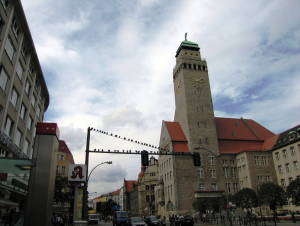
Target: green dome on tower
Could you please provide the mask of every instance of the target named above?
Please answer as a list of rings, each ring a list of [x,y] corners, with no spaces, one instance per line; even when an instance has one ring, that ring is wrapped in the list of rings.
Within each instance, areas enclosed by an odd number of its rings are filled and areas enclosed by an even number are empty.
[[[181,43],[176,52],[176,56],[174,57],[177,57],[181,49],[186,49],[198,51],[200,48],[197,43],[192,42],[187,40],[187,32],[185,35],[185,40],[181,42]]]

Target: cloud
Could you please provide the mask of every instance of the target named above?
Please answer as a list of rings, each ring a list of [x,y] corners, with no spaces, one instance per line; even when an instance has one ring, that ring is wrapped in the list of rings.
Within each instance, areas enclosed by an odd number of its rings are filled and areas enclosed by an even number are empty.
[[[60,139],[64,140],[69,148],[72,152],[76,151],[80,151],[85,150],[86,133],[84,132],[82,128],[75,128],[73,124],[71,124],[67,126],[59,126],[60,132]]]

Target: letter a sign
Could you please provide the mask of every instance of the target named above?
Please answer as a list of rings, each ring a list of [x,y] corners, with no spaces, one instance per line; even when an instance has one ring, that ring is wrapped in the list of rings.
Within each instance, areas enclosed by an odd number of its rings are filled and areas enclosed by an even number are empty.
[[[79,182],[85,182],[86,180],[86,165],[82,164],[70,164],[69,167],[68,181]]]

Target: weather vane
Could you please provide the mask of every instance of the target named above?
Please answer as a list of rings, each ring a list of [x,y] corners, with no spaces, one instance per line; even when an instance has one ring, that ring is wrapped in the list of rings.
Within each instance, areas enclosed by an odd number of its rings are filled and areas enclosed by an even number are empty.
[[[185,34],[185,41],[187,41],[187,31]]]

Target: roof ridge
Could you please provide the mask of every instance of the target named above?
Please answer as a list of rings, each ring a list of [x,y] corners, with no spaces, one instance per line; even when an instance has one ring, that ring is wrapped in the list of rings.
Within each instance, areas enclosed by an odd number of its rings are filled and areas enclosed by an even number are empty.
[[[258,135],[250,126],[243,118],[242,116],[241,119],[246,125],[254,135],[258,138],[260,138]]]

